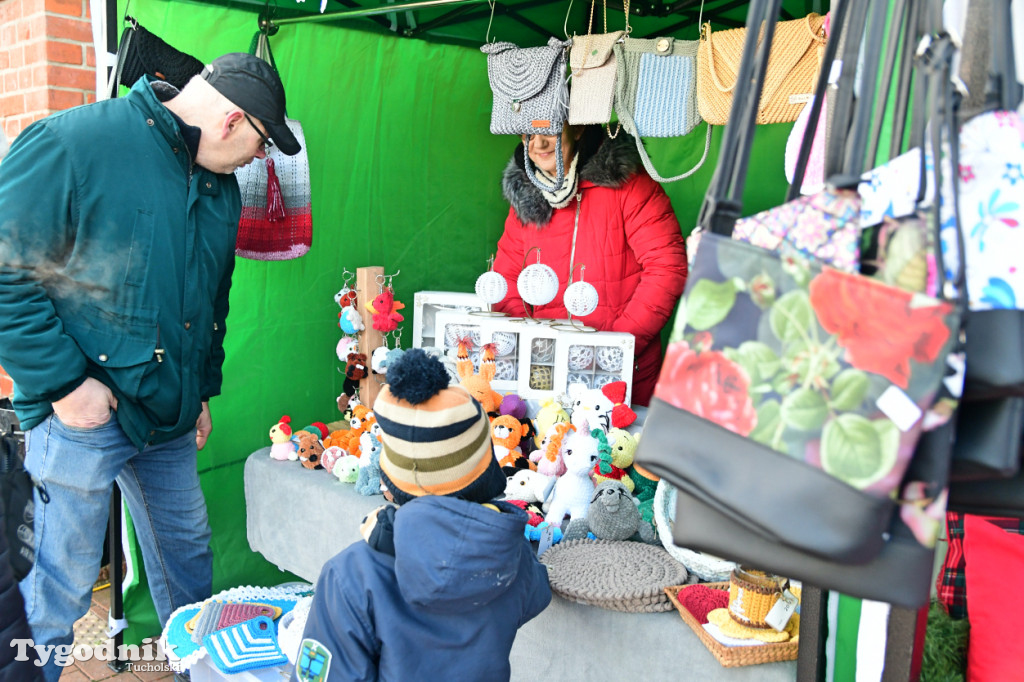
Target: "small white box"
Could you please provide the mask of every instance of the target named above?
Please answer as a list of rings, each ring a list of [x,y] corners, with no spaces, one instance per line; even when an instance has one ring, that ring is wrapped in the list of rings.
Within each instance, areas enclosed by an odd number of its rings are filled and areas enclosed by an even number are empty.
[[[632,334],[620,332],[589,332],[575,328],[566,320],[533,320],[520,318],[498,317],[448,310],[437,310],[434,314],[432,331],[435,344],[452,356],[460,338],[472,338],[474,369],[479,370],[479,348],[488,343],[496,343],[496,376],[491,388],[502,393],[514,392],[524,399],[542,400],[568,393],[569,384],[578,383],[588,388],[596,388],[613,381],[623,380],[627,383],[626,402],[630,401],[635,340]]]
[[[413,336],[412,347],[419,348],[444,345],[436,342],[435,323],[435,315],[440,310],[453,310],[465,312],[472,310],[485,310],[486,306],[474,293],[427,291],[421,291],[414,294],[413,329]]]

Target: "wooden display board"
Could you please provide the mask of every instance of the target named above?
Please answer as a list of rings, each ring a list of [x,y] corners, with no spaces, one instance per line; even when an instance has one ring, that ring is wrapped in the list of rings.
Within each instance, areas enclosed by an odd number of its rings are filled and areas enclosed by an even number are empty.
[[[378,277],[384,277],[384,266],[359,267],[356,272],[357,302],[357,307],[365,327],[358,335],[359,351],[367,356],[367,376],[359,381],[359,397],[361,402],[372,409],[377,396],[382,386],[370,370],[370,358],[374,349],[382,345],[384,341],[382,333],[372,327],[372,314],[365,305],[374,299],[379,293]]]

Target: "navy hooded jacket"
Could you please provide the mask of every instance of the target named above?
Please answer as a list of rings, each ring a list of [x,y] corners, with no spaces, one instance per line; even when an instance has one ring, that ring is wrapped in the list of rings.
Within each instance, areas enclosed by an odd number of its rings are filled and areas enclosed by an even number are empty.
[[[456,680],[475,681],[508,680],[511,673],[509,655],[518,628],[545,609],[551,598],[546,568],[539,563],[523,534],[527,517],[522,510],[498,501],[500,512],[473,502],[451,497],[427,496],[411,500],[398,509],[394,521],[394,555],[382,552],[361,541],[350,546],[324,564],[304,633],[298,667],[292,680],[321,679],[330,682],[351,682],[359,680]],[[313,668],[303,672],[303,653],[314,652]]]

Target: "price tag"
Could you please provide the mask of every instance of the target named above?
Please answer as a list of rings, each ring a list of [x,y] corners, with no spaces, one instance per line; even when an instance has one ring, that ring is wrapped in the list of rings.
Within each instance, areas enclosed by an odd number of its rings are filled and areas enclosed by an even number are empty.
[[[537,556],[540,557],[546,550],[550,548],[553,543],[554,535],[554,527],[548,523],[541,531],[537,552]]]
[[[803,94],[794,94],[789,96],[788,103],[793,104],[808,103],[812,101],[814,97],[813,93],[805,93]]]
[[[770,610],[765,618],[765,623],[777,631],[782,632],[788,624],[798,605],[798,600],[787,588],[782,594],[780,598]]]

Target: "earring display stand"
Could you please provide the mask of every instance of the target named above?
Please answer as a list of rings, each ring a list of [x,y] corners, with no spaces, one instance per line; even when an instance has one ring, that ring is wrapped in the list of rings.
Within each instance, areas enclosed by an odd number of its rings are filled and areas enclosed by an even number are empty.
[[[357,309],[361,315],[365,329],[358,334],[359,349],[367,358],[367,376],[359,380],[359,391],[360,401],[372,410],[377,396],[381,389],[381,384],[374,378],[370,369],[370,359],[373,350],[384,344],[384,338],[382,333],[373,327],[372,313],[366,308],[366,303],[370,302],[377,295],[378,287],[378,277],[384,278],[384,266],[379,266],[359,267],[356,272],[356,282],[359,295]]]

